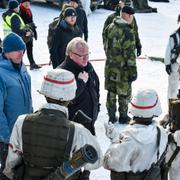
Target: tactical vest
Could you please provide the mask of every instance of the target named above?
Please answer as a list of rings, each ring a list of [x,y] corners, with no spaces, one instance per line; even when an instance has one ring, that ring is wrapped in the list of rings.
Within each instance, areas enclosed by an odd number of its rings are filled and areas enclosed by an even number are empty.
[[[43,109],[33,114],[27,115],[23,123],[22,132],[23,152],[23,156],[25,164],[25,171],[24,180],[38,180],[47,176],[51,172],[58,166],[60,166],[65,159],[64,156],[68,140],[69,134],[70,121],[68,121],[66,115],[62,112],[57,110],[49,109]]]
[[[25,28],[25,24],[23,20],[17,13],[13,12],[10,16],[8,15],[4,18],[2,18],[2,24],[4,36],[8,35],[11,31],[12,33],[11,24],[11,18],[16,15],[16,17],[17,15],[21,23],[21,25],[20,29],[24,29]]]

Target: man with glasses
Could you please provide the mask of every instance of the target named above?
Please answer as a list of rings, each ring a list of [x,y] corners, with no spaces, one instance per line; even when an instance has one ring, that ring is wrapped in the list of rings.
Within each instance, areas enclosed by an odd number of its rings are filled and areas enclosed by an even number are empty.
[[[50,60],[51,58],[53,68],[55,68],[63,62],[65,58],[65,53],[66,47],[69,41],[73,39],[75,37],[82,37],[82,33],[78,26],[76,24],[77,14],[75,9],[71,7],[67,7],[69,8],[66,8],[63,15],[63,19],[58,23],[57,28],[56,28],[52,38],[52,45],[50,49]]]
[[[66,57],[64,62],[59,66],[57,67],[60,68],[65,69],[72,72],[75,76],[77,84],[76,96],[75,97],[68,106],[69,116],[69,120],[72,120],[75,114],[78,110],[81,110],[85,115],[89,116],[92,120],[90,126],[88,126],[90,131],[94,136],[95,134],[95,129],[94,125],[98,115],[99,111],[99,95],[100,97],[99,90],[99,79],[93,67],[89,61],[89,48],[87,42],[81,38],[77,37],[76,37],[69,42],[66,49]],[[89,176],[90,172],[88,171],[83,171],[82,173],[80,172],[78,180],[82,179],[85,180],[89,180]]]

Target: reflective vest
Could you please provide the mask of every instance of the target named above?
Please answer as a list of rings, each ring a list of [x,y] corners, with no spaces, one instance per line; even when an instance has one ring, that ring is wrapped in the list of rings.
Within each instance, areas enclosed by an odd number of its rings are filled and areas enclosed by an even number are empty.
[[[10,33],[11,31],[12,33],[11,25],[11,21],[12,17],[16,15],[16,17],[17,15],[21,23],[20,29],[24,29],[25,28],[25,24],[23,20],[17,13],[13,12],[11,15],[7,15],[5,18],[5,21],[3,17],[2,19],[2,25],[3,29],[4,37]]]

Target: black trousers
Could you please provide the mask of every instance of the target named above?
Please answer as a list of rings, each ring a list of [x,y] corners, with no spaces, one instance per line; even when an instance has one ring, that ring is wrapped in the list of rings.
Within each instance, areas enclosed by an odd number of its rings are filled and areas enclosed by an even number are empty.
[[[30,65],[35,64],[35,62],[33,56],[33,41],[30,41],[26,43],[27,53],[27,55]]]
[[[6,177],[3,173],[4,167],[5,169],[5,164],[8,152],[8,144],[7,144],[0,142],[0,165],[1,163],[0,172],[0,180],[10,180],[10,179]]]

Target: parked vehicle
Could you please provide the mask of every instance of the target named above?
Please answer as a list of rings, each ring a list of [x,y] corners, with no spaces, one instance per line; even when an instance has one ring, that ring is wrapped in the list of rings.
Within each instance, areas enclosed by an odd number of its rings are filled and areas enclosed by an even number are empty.
[[[68,3],[69,0],[44,0],[48,3],[52,3],[57,4],[61,9],[64,3]],[[98,8],[99,5],[101,4],[102,0],[91,0],[91,2],[90,7],[92,11]],[[34,1],[36,0],[32,0]]]

